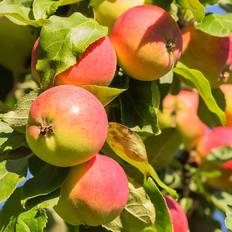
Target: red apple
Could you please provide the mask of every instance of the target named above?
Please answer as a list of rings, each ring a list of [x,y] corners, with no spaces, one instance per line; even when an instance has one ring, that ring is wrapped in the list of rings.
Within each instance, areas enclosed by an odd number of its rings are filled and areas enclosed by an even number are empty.
[[[197,114],[198,109],[199,97],[195,91],[187,90],[182,89],[177,95],[168,94],[163,100],[162,104],[163,108],[161,113],[159,115],[160,123],[165,125],[166,124],[172,127],[176,127],[183,137],[183,141],[187,149],[193,148],[208,129],[206,125],[201,121]]]
[[[196,29],[195,28],[192,22],[186,26],[182,31],[183,45],[183,53],[180,60],[189,67],[200,70],[205,76],[209,81],[212,87],[215,88],[221,84],[228,81],[228,77],[224,75],[224,71],[227,61],[229,50],[229,41],[228,37],[219,37],[213,36]]]
[[[63,72],[57,75],[54,79],[54,85],[66,85],[64,84],[73,85],[99,85],[108,86],[111,82],[114,76],[116,70],[117,60],[115,51],[111,43],[110,39],[106,36],[98,40],[89,46],[83,54],[77,59],[77,63]],[[36,69],[37,56],[39,41],[37,40],[32,51],[32,59],[31,63],[32,73],[34,77],[37,81],[41,81]]]
[[[185,214],[185,213],[181,207],[175,200],[170,197],[166,195],[165,198],[166,201],[168,206],[171,218],[171,219],[173,226],[173,232],[187,232],[189,231],[188,226],[188,220]]]
[[[96,97],[86,90],[75,86],[64,85],[51,88],[47,90],[37,97],[32,104],[30,111],[26,133],[27,142],[32,150],[38,157],[47,162],[54,165],[63,167],[76,165],[85,162],[94,156],[102,147],[106,139],[108,124],[107,116],[103,106]]]
[[[128,196],[128,182],[127,177],[124,171],[118,163],[109,157],[97,154],[96,156],[86,163],[75,167],[72,167],[65,181],[61,187],[60,197],[57,205],[55,208],[56,212],[68,223],[74,225],[84,224],[85,225],[95,226],[107,223],[114,219],[120,214],[127,202]]]
[[[131,8],[121,15],[117,20],[114,25],[111,36],[111,40],[116,51],[120,65],[130,76],[138,80],[149,81],[157,79],[164,75],[169,71],[170,71],[180,57],[182,48],[182,38],[178,26],[174,20],[169,14],[168,12],[157,6],[149,5],[144,5]]]

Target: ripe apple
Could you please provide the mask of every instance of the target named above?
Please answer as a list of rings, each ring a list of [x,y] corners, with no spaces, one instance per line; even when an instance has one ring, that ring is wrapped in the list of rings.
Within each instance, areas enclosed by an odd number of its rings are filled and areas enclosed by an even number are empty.
[[[72,167],[66,179],[61,187],[60,197],[57,205],[55,208],[56,212],[68,223],[74,225],[78,225],[82,224],[91,226],[95,226],[110,222],[120,214],[127,202],[128,196],[128,182],[127,177],[124,171],[118,163],[109,157],[98,154],[96,156],[86,163],[78,166]]]
[[[149,5],[144,5],[131,8],[121,15],[117,20],[114,25],[111,36],[111,40],[118,56],[119,63],[124,70],[132,77],[139,80],[148,81],[155,80],[166,74],[174,66],[181,54],[182,46],[182,38],[178,26],[174,20],[169,14],[168,12],[157,6]]]
[[[215,169],[221,171],[221,175],[217,177],[207,177],[207,183],[211,186],[215,188],[227,190],[232,190],[232,160],[227,161],[223,163],[215,164],[204,164],[204,159],[213,149],[218,148],[223,146],[227,146],[232,147],[232,128],[226,127],[216,127],[206,133],[202,138],[199,143],[196,150],[198,155],[200,156],[203,161],[202,162],[202,166],[205,168]]]
[[[132,0],[134,1],[128,0],[99,0],[93,2],[92,5],[94,9],[94,14],[97,21],[101,24],[109,27],[109,31],[111,31],[114,23],[119,16],[127,10],[135,6],[152,3],[152,0]]]
[[[108,86],[111,82],[114,76],[116,70],[117,60],[115,51],[108,36],[101,38],[89,46],[83,54],[77,59],[77,63],[63,72],[57,75],[54,79],[54,85],[101,85]],[[34,77],[39,82],[41,77],[40,77],[36,70],[37,54],[38,52],[39,40],[37,40],[33,47],[32,54],[32,59],[31,63],[32,73]]]
[[[22,73],[26,72],[29,68],[30,53],[36,38],[36,35],[32,28],[28,26],[24,26],[15,24],[5,17],[0,16],[0,54],[1,52],[0,60],[0,64],[11,71],[15,73]]]
[[[168,94],[163,100],[162,104],[163,108],[159,115],[159,120],[161,125],[167,125],[170,127],[176,127],[177,129],[183,137],[183,142],[188,149],[193,148],[208,129],[206,125],[201,121],[197,114],[199,98],[198,94],[194,91],[182,89],[177,95]]]
[[[167,203],[169,210],[171,218],[171,219],[173,226],[173,232],[187,232],[189,231],[188,226],[188,220],[183,210],[179,204],[173,199],[170,197],[166,195],[165,194],[165,199]]]
[[[107,134],[108,122],[106,113],[103,106],[96,97],[86,90],[79,87],[68,85],[63,85],[50,88],[37,97],[32,104],[29,114],[28,124],[26,130],[26,137],[28,144],[32,150],[38,157],[47,162],[54,165],[63,167],[72,166],[85,162],[94,156],[102,147],[105,141]]]
[[[228,77],[224,75],[224,70],[227,64],[227,60],[229,51],[229,41],[228,37],[219,37],[213,36],[196,29],[195,28],[192,22],[184,28],[182,32],[183,44],[183,53],[180,60],[189,67],[200,70],[205,76],[209,80],[211,87],[216,88],[221,84],[228,81]]]
[[[228,126],[232,127],[232,84],[224,84],[220,86],[220,88],[224,94],[225,98],[226,104],[225,112],[227,121],[227,126]]]

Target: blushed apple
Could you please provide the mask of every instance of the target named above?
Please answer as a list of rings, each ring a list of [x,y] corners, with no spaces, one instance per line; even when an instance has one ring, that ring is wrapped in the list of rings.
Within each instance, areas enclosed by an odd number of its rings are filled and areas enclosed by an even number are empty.
[[[47,162],[54,165],[63,167],[72,166],[88,161],[91,158],[101,149],[105,141],[107,134],[108,122],[106,113],[103,106],[96,97],[86,90],[79,87],[68,85],[63,85],[61,86],[53,87],[47,90],[37,97],[33,102],[30,110],[27,128],[26,129],[26,137],[28,144],[32,150],[38,157]]]
[[[211,186],[218,189],[228,190],[232,190],[232,160],[227,161],[220,163],[204,164],[204,160],[209,154],[213,149],[218,148],[225,146],[232,147],[232,128],[228,127],[216,127],[206,133],[202,138],[199,143],[196,150],[197,154],[201,157],[202,161],[202,167],[221,171],[221,172],[220,176],[216,177],[207,177],[207,183]]]
[[[170,14],[160,7],[151,5],[144,5],[131,8],[122,14],[117,20],[114,25],[111,36],[111,40],[116,51],[119,63],[124,70],[133,78],[144,81],[149,81],[158,79],[172,69],[181,55],[182,47],[182,39],[180,31],[177,24]]]
[[[76,64],[54,77],[54,85],[99,85],[108,86],[111,82],[114,76],[116,70],[117,60],[115,51],[108,36],[101,38],[89,46],[83,54],[77,60]],[[39,82],[41,78],[36,70],[36,65],[38,53],[39,45],[39,40],[37,40],[33,47],[32,54],[32,58],[31,65],[32,73],[35,79]]]
[[[182,62],[191,68],[200,70],[205,76],[208,80],[213,88],[215,88],[224,83],[228,81],[228,77],[224,76],[224,71],[227,61],[229,50],[229,41],[228,37],[218,37],[210,35],[195,28],[193,23],[191,22],[182,30],[183,46],[183,53],[180,60]]]
[[[199,99],[199,95],[194,91],[183,89],[176,95],[169,94],[163,99],[162,106],[162,110],[159,114],[159,120],[161,125],[166,125],[169,127],[176,127],[177,129],[183,137],[183,142],[187,149],[191,149],[196,146],[200,138],[204,135],[208,128],[200,119],[197,114],[198,108]]]
[[[167,203],[171,218],[171,219],[173,226],[173,232],[187,232],[189,231],[188,226],[188,220],[185,213],[181,207],[174,199],[169,196],[165,195],[165,199]]]
[[[82,224],[91,226],[95,226],[107,223],[109,222],[118,216],[126,205],[128,197],[128,182],[127,177],[124,171],[118,163],[109,157],[98,154],[96,156],[86,163],[78,166],[72,167],[65,181],[61,187],[60,197],[57,205],[55,208],[56,212],[68,223],[74,225],[78,225]]]

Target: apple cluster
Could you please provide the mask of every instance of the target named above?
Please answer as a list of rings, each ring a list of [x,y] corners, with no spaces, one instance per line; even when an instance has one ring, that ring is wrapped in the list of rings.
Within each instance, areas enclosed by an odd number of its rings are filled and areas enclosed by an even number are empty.
[[[163,127],[176,127],[183,139],[184,148],[190,152],[190,163],[196,163],[201,168],[205,170],[215,170],[219,171],[219,174],[215,176],[211,176],[207,177],[206,181],[209,186],[213,188],[227,191],[231,191],[232,187],[232,161],[230,160],[218,162],[206,162],[208,155],[216,149],[226,147],[232,147],[232,125],[231,121],[232,115],[231,105],[232,97],[232,84],[224,84],[219,87],[225,96],[225,104],[226,102],[225,111],[227,121],[225,126],[216,126],[211,128],[204,123],[198,116],[199,96],[196,91],[188,89],[183,89],[176,95],[168,94],[162,101],[163,109],[159,114],[160,123],[161,123]]]
[[[102,1],[102,5],[94,7],[96,18],[99,22],[109,27],[110,35],[102,38],[91,44],[81,56],[77,58],[76,64],[54,77],[52,86],[37,97],[32,104],[29,114],[26,136],[27,141],[31,149],[39,158],[52,165],[63,167],[71,167],[68,175],[61,188],[59,201],[54,210],[69,224],[78,225],[82,224],[96,226],[109,222],[118,216],[126,205],[128,197],[128,181],[125,173],[118,163],[109,157],[99,154],[106,140],[108,124],[107,115],[103,105],[93,94],[80,86],[87,85],[98,85],[109,86],[114,77],[117,63],[130,77],[143,81],[157,80],[171,70],[181,56],[182,48],[182,37],[178,25],[168,12],[159,7],[151,5],[141,5],[148,2],[140,1],[135,1],[127,6],[123,1],[117,1],[116,5],[122,10],[116,15],[105,9],[111,6],[110,1]],[[177,202],[167,196],[166,198],[172,219],[175,232],[186,232],[188,228],[187,218]],[[33,77],[39,82],[44,78],[36,70],[39,47],[39,37],[35,42],[32,52],[32,60],[31,65]]]

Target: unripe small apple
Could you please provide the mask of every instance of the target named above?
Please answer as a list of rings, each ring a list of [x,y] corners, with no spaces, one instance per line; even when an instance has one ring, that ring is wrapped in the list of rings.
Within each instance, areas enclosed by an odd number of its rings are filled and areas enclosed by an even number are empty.
[[[164,75],[173,68],[181,54],[182,46],[182,38],[177,24],[167,11],[157,6],[149,5],[143,5],[131,8],[122,14],[117,20],[114,25],[111,36],[111,40],[118,56],[119,63],[124,70],[132,77],[139,80],[146,81],[156,80],[157,79]]]
[[[202,161],[202,167],[207,168],[213,169],[221,171],[221,175],[217,177],[207,177],[207,182],[211,187],[219,189],[228,190],[232,190],[232,160],[227,161],[223,163],[219,163],[207,164],[204,163],[204,158],[208,157],[207,156],[213,149],[218,148],[225,146],[232,147],[232,128],[226,127],[216,127],[209,131],[203,136],[198,145],[196,150],[198,155],[201,157]]]
[[[60,197],[57,205],[55,208],[56,212],[68,223],[74,225],[78,225],[82,224],[91,226],[95,226],[107,223],[109,222],[118,216],[126,205],[128,198],[128,182],[126,174],[119,164],[111,158],[98,154],[96,156],[86,163],[78,166],[72,167],[65,181],[61,187]]]
[[[207,125],[202,122],[198,116],[197,112],[198,110],[199,98],[198,94],[194,91],[182,89],[177,95],[168,94],[163,100],[162,105],[162,110],[159,114],[159,118],[161,125],[170,124],[171,127],[176,127],[177,129],[183,137],[183,141],[186,147],[190,149],[196,146],[199,140],[205,133],[208,129]]]
[[[213,36],[196,29],[192,22],[186,26],[182,31],[183,45],[183,53],[180,60],[182,62],[191,68],[200,70],[203,73],[210,83],[211,87],[215,88],[219,86],[219,85],[228,81],[228,76],[224,73],[227,62],[229,50],[229,41],[228,37],[219,37]]]
[[[152,3],[152,0],[132,0],[134,1],[128,0],[97,0],[99,1],[95,1],[93,5],[92,5],[94,9],[94,14],[97,21],[101,24],[109,27],[109,31],[111,31],[114,23],[119,16],[127,10],[135,6]]]
[[[40,95],[33,101],[29,114],[28,124],[26,130],[26,137],[28,144],[32,150],[38,157],[47,162],[54,165],[63,167],[72,166],[85,162],[94,156],[102,147],[106,139],[108,124],[107,116],[103,106],[96,97],[86,90],[79,87],[68,85],[63,85],[61,86],[53,87],[47,90]]]
[[[165,199],[167,203],[171,218],[171,219],[173,226],[173,232],[187,232],[189,231],[188,226],[188,220],[185,213],[181,207],[175,200],[170,197],[166,195],[165,198]]]
[[[101,38],[89,46],[83,54],[77,59],[77,63],[63,72],[54,77],[54,85],[99,85],[108,86],[111,82],[114,76],[116,70],[117,60],[115,51],[110,40],[108,36]],[[32,52],[32,56],[31,67],[33,76],[39,83],[41,78],[36,70],[36,65],[38,53],[39,40],[37,40],[34,45]]]

